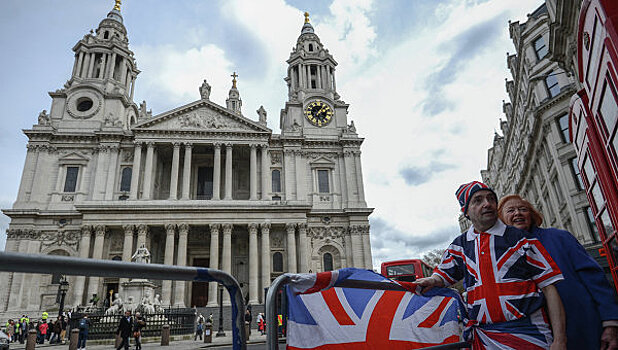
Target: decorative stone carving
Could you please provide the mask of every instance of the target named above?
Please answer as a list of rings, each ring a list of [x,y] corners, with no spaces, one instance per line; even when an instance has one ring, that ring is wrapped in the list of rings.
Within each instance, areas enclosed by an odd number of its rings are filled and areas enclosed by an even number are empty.
[[[123,122],[116,116],[111,112],[109,112],[103,121],[103,125],[106,127],[121,127],[123,126]]]
[[[273,165],[281,164],[282,155],[281,152],[277,151],[275,151],[270,153],[271,163]]]
[[[136,251],[132,257],[131,258],[132,261],[138,263],[142,263],[149,264],[151,255],[145,245],[146,244],[142,244]]]
[[[130,163],[133,162],[134,155],[134,151],[132,150],[126,149],[122,151],[122,155],[121,156],[122,162],[126,163]]]
[[[48,115],[46,110],[45,109],[41,111],[38,117],[38,125],[43,126],[48,126],[50,123],[50,116]]]
[[[40,238],[43,240],[43,246],[49,246],[53,245],[62,246],[77,247],[79,240],[79,231],[68,231],[60,230],[60,231],[41,234]]]
[[[178,225],[179,234],[182,234],[187,235],[189,231],[190,225],[186,223],[182,223]]]
[[[266,125],[267,123],[267,113],[263,106],[259,106],[261,107],[256,111],[259,117],[259,123],[263,125]]]
[[[179,122],[179,126],[182,128],[194,128],[217,129],[230,128],[231,124],[226,121],[222,120],[219,116],[211,114],[201,114],[197,112],[189,113],[178,118]]]
[[[316,239],[324,239],[329,237],[332,238],[339,238],[344,236],[347,230],[343,227],[318,227],[309,227],[307,231],[307,236]]]
[[[271,236],[271,247],[274,248],[283,248],[283,236],[281,232],[273,232]]]
[[[199,88],[201,99],[205,100],[209,100],[209,98],[211,91],[211,86],[208,84],[206,79],[204,79],[203,83]]]
[[[139,115],[139,119],[151,118],[152,116],[152,112],[151,110],[147,110],[147,105],[145,100],[143,100],[141,104],[140,102]]]
[[[66,194],[61,196],[61,201],[69,202],[73,202],[75,197],[74,195],[73,195]]]

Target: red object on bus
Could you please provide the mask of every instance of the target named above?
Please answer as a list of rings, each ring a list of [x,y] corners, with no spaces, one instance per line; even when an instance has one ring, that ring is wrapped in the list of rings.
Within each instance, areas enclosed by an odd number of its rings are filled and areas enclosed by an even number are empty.
[[[419,278],[428,277],[433,273],[433,268],[420,259],[407,259],[403,260],[400,260],[384,262],[381,265],[381,274],[386,277],[394,280],[401,281],[412,282]]]

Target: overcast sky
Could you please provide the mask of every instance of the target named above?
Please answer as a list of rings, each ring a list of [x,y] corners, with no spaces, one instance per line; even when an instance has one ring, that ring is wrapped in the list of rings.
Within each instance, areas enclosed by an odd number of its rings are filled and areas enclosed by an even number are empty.
[[[122,13],[140,73],[136,83],[135,102],[146,100],[155,115],[198,99],[201,82],[206,78],[212,87],[211,100],[223,106],[231,84],[230,73],[237,71],[244,116],[257,120],[256,111],[262,104],[268,113],[268,126],[279,134],[279,113],[287,98],[286,61],[300,33],[306,11],[310,12],[315,32],[339,64],[336,72],[337,88],[342,100],[350,104],[349,115],[364,141],[362,157],[367,204],[376,209],[370,217],[374,267],[386,260],[419,257],[430,249],[444,247],[460,232],[457,221],[459,209],[454,193],[461,183],[480,179],[480,170],[486,167],[487,152],[502,115],[502,100],[506,99],[505,78],[512,79],[506,67],[506,53],[515,51],[508,33],[508,20],[525,22],[526,16],[542,4],[542,0],[444,1],[430,0],[318,0],[219,1],[191,0],[123,0]],[[40,110],[50,110],[51,98],[46,94],[61,87],[69,79],[73,64],[72,47],[102,20],[113,6],[114,0],[3,0],[0,15],[0,65],[2,80],[0,87],[0,145],[3,161],[0,177],[0,208],[10,208],[16,198],[24,163],[27,139],[21,131],[35,125]],[[4,247],[9,219],[0,213],[0,250]]]

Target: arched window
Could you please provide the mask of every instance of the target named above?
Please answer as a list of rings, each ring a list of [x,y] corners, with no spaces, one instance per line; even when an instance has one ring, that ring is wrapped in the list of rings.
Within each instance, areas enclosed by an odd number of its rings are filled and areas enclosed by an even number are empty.
[[[105,31],[104,34],[104,39],[108,39],[109,37],[109,31]]]
[[[276,169],[272,171],[272,192],[281,192],[281,187],[280,170]]]
[[[63,275],[59,273],[54,273],[56,274],[52,274],[52,277],[51,284],[60,284],[61,280],[63,279]],[[69,256],[68,252],[58,249],[49,253],[49,255],[60,256]]]
[[[273,271],[276,272],[283,272],[283,256],[281,252],[275,252],[273,255]]]
[[[309,44],[308,48],[311,53],[313,50],[313,44]]]
[[[122,169],[121,180],[120,191],[126,192],[130,191],[131,186],[132,168],[130,167],[126,167]]]
[[[325,253],[323,256],[323,265],[324,271],[332,271],[333,269],[333,258],[331,254],[329,253]]]

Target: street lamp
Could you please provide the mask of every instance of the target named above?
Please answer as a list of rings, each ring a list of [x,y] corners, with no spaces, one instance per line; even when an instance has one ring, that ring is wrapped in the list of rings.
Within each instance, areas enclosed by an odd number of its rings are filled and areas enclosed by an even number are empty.
[[[59,292],[61,296],[60,299],[59,313],[59,317],[62,316],[63,311],[64,307],[65,299],[66,294],[69,288],[69,282],[67,281],[65,276],[64,275],[61,281],[60,280],[59,288]]]
[[[217,334],[216,332],[216,337],[220,337],[225,336],[225,333],[223,329],[223,286],[220,284],[218,284],[219,298],[219,328]]]

